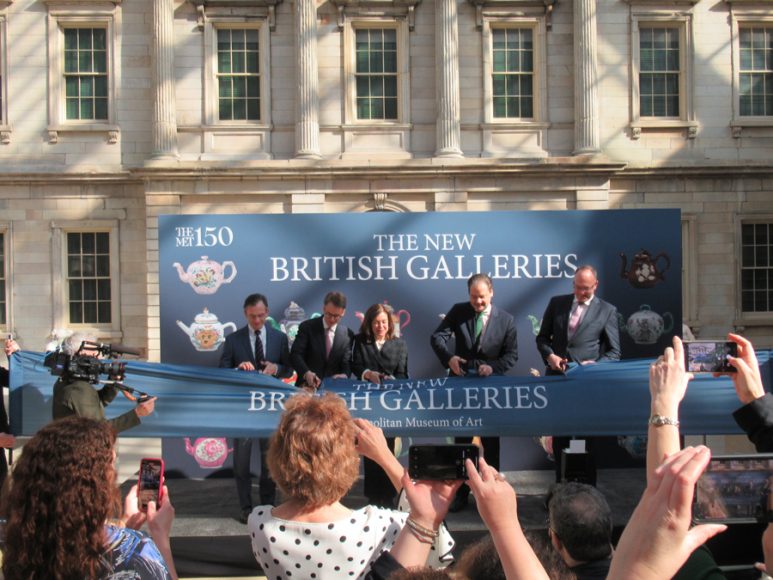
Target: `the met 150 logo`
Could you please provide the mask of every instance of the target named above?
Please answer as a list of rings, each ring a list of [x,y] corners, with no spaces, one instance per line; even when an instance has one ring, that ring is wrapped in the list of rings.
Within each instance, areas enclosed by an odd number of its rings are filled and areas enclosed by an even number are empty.
[[[234,235],[230,227],[225,226],[221,227],[175,227],[176,238],[175,243],[175,247],[200,247],[229,246],[233,243]]]

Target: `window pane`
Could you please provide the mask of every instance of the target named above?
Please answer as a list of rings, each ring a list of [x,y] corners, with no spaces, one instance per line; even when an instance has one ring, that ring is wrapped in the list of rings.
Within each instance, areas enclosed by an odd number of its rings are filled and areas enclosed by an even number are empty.
[[[86,300],[96,300],[97,294],[97,284],[95,280],[83,280],[83,298]]]
[[[97,310],[95,302],[83,302],[83,323],[95,323],[99,322],[97,318]]]
[[[100,301],[98,304],[98,322],[104,324],[111,322],[111,303],[107,302]]]
[[[96,275],[102,277],[109,277],[110,273],[110,268],[109,255],[98,255],[96,258],[97,262],[97,266]]]

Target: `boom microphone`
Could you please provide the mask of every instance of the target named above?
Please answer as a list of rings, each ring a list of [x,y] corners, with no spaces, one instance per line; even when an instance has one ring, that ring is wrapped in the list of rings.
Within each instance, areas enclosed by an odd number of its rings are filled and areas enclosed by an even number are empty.
[[[121,355],[122,354],[126,354],[136,356],[140,356],[140,350],[136,348],[127,346],[120,344],[114,344],[112,343],[107,346],[112,353]]]

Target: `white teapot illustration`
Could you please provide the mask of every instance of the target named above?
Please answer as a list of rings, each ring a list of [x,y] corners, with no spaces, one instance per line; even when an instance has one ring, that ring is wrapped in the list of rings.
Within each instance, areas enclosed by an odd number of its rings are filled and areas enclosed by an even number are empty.
[[[202,312],[195,316],[194,321],[189,327],[181,321],[176,321],[177,325],[188,335],[194,347],[199,351],[215,351],[225,341],[225,329],[229,327],[234,331],[238,328],[234,322],[220,323],[217,317],[214,313],[210,313],[206,307]]]
[[[208,295],[213,294],[217,291],[221,284],[229,283],[235,278],[237,271],[234,262],[230,261],[226,261],[221,264],[213,260],[209,260],[207,256],[202,256],[201,260],[196,261],[191,263],[185,272],[179,262],[175,262],[173,265],[177,270],[181,281],[189,284],[197,294]],[[231,268],[230,276],[225,276],[226,268]]]

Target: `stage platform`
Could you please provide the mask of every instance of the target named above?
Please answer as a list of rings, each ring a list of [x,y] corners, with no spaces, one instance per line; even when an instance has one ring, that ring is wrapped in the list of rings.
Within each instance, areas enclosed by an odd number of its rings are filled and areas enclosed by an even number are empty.
[[[167,484],[177,513],[172,532],[172,549],[180,577],[191,578],[259,577],[263,574],[254,559],[245,526],[236,519],[239,513],[234,481],[229,477],[219,477],[200,480],[167,478]],[[639,500],[645,485],[645,471],[638,468],[598,470],[598,487],[604,493],[613,511],[615,535],[618,536]],[[545,495],[554,478],[553,470],[506,472],[507,478],[517,489],[519,519],[524,527],[546,531]],[[710,545],[720,565],[737,565],[744,569],[756,559],[761,559],[760,541],[762,526],[736,526]],[[473,504],[461,512],[449,514],[447,524],[457,542],[456,555],[487,532]],[[343,501],[348,507],[357,508],[365,504],[361,479]],[[738,572],[727,576],[738,579],[758,577]],[[128,480],[122,486],[124,493],[134,481]],[[258,498],[258,490],[254,488],[254,497]]]

